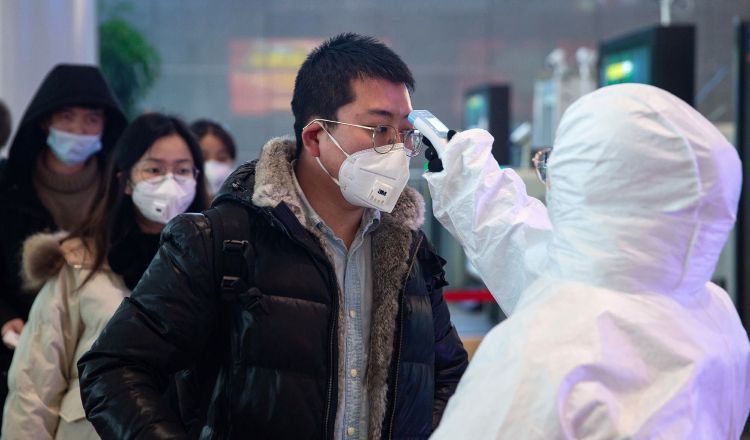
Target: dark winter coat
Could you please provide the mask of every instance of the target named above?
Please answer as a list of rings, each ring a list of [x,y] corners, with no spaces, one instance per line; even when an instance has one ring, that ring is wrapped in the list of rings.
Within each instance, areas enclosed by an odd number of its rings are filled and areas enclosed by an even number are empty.
[[[45,78],[25,111],[10,147],[8,158],[0,168],[0,204],[4,213],[0,218],[0,325],[14,318],[26,319],[34,296],[22,291],[20,275],[20,248],[25,238],[37,232],[58,230],[52,216],[42,204],[36,194],[32,178],[37,157],[46,147],[46,133],[41,124],[54,112],[66,106],[83,105],[102,107],[105,113],[105,127],[102,137],[102,150],[96,155],[100,165],[127,124],[126,119],[112,93],[98,69],[94,66],[80,65],[57,65]],[[7,370],[8,364],[3,364],[0,368]]]
[[[0,326],[14,318],[27,319],[35,295],[21,285],[21,247],[26,238],[36,233],[45,231],[50,232],[58,229],[49,211],[41,204],[33,185],[33,174],[37,157],[46,147],[46,133],[41,124],[53,113],[65,106],[78,105],[100,105],[105,111],[105,129],[102,135],[102,150],[97,156],[100,166],[127,123],[126,119],[100,72],[95,66],[73,65],[57,65],[43,81],[21,119],[8,153],[8,158],[0,163],[0,204],[2,211],[0,218]],[[4,403],[7,392],[6,374],[11,362],[13,352],[0,343],[0,404]]]
[[[332,439],[343,370],[342,293],[338,287],[332,261],[322,244],[320,232],[303,226],[307,224],[290,175],[294,143],[276,139],[265,146],[259,161],[239,168],[216,201],[240,204],[248,209],[254,268],[254,283],[261,295],[251,302],[223,302],[216,288],[212,227],[204,215],[184,215],[169,224],[162,235],[162,246],[131,298],[124,302],[90,351],[79,361],[82,394],[87,415],[103,438],[177,439],[187,437],[180,419],[160,397],[169,375],[208,358],[219,362],[219,374],[214,379],[207,420],[200,436],[205,439],[257,438],[262,439]],[[442,296],[444,261],[437,256],[419,228],[423,218],[423,201],[415,191],[407,187],[392,214],[383,214],[378,228],[373,232],[373,312],[366,381],[369,399],[370,438],[426,439],[439,421],[446,404],[467,365],[467,355],[450,321],[449,313]]]

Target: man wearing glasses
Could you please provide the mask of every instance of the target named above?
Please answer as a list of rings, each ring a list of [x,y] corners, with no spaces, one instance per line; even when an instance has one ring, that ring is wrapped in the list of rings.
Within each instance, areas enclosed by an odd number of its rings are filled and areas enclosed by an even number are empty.
[[[423,200],[407,186],[410,157],[419,153],[420,137],[407,122],[414,79],[401,59],[376,39],[347,33],[328,40],[311,53],[297,74],[292,105],[296,142],[280,138],[267,142],[258,160],[238,168],[214,200],[217,211],[230,206],[236,214],[220,223],[213,214],[179,216],[163,232],[161,249],[130,299],[125,301],[90,352],[80,362],[82,394],[88,417],[103,438],[186,438],[186,429],[203,438],[340,439],[427,438],[440,420],[447,401],[467,365],[467,356],[451,322],[442,294],[444,263],[419,229],[423,216]],[[167,377],[185,368],[180,377],[200,376],[192,401],[179,391],[181,418],[161,399]],[[226,263],[233,248],[240,249],[242,275],[217,279],[214,267]],[[226,233],[228,220],[240,224],[248,239],[224,241],[221,249],[212,235]]]

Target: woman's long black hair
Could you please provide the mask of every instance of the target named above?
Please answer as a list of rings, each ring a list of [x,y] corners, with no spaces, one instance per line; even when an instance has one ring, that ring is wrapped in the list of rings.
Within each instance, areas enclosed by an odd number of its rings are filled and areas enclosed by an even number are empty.
[[[124,130],[107,161],[106,170],[102,186],[98,190],[92,214],[80,227],[72,232],[65,240],[76,238],[81,239],[88,249],[95,257],[91,272],[82,285],[86,283],[103,265],[113,245],[117,244],[127,236],[128,232],[137,227],[136,218],[136,209],[131,197],[125,191],[130,182],[130,174],[134,165],[158,139],[175,134],[181,137],[186,143],[190,151],[195,166],[199,171],[196,181],[196,193],[191,205],[187,208],[187,212],[199,212],[207,208],[209,201],[203,176],[203,160],[201,150],[197,140],[185,123],[175,117],[157,113],[148,113],[138,117]]]

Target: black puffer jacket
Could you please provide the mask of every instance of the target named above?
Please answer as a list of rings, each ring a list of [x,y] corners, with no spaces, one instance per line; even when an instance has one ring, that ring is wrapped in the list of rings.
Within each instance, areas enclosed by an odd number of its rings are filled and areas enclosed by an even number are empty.
[[[80,360],[81,388],[87,415],[103,438],[186,438],[179,416],[170,412],[160,396],[169,374],[189,367],[201,359],[214,359],[220,364],[201,438],[332,439],[342,365],[339,360],[343,314],[335,273],[316,232],[306,229],[301,207],[291,184],[290,158],[295,146],[288,141],[274,140],[265,146],[258,164],[243,165],[229,180],[235,189],[218,197],[219,202],[239,203],[249,209],[255,285],[260,291],[260,298],[250,302],[223,303],[217,290],[213,267],[215,261],[211,226],[204,215],[184,215],[169,224],[162,237],[162,247],[130,299],[125,301],[91,350]],[[450,321],[448,309],[442,297],[443,265],[419,229],[423,206],[420,196],[407,188],[392,214],[384,214],[373,238],[373,312],[366,381],[370,411],[370,438],[426,439],[436,425],[467,364],[467,355]]]

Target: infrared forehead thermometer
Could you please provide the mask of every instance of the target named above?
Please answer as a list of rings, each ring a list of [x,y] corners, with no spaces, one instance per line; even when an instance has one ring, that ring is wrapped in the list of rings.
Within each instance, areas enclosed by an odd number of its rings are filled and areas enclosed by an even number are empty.
[[[428,138],[437,152],[439,157],[444,155],[445,150],[447,149],[448,137],[448,133],[449,129],[438,119],[430,112],[426,110],[415,110],[410,112],[407,118],[410,123],[423,135]]]

